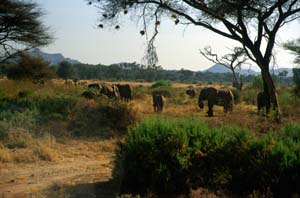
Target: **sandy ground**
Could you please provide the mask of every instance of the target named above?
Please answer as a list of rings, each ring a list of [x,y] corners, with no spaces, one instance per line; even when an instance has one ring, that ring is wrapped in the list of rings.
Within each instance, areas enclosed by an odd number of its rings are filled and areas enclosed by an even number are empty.
[[[0,198],[43,197],[49,197],[47,198],[62,197],[115,197],[111,182],[114,156],[111,145],[106,146],[113,143],[105,141],[106,149],[101,148],[101,141],[91,142],[87,141],[81,142],[75,141],[70,145],[64,145],[65,150],[61,151],[60,158],[53,162],[41,161],[33,163],[10,163],[4,164],[0,170]],[[91,149],[91,145],[97,147],[97,149]],[[56,148],[62,147],[61,145]]]

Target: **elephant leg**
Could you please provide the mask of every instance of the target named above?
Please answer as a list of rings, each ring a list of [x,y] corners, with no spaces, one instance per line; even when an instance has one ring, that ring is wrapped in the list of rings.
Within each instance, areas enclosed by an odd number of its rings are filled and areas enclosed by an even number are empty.
[[[159,112],[162,112],[163,110],[163,106],[160,106],[159,108]]]
[[[213,102],[215,101],[212,101],[208,100],[208,112],[207,112],[209,117],[212,117],[213,115],[213,107],[215,103]]]
[[[208,105],[208,112],[207,112],[209,117],[213,117],[213,105]]]

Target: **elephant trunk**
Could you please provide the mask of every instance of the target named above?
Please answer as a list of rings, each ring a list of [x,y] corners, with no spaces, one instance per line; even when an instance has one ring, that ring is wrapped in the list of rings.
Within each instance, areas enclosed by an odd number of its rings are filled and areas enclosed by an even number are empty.
[[[204,108],[204,105],[203,100],[199,100],[198,103],[199,108],[202,109]]]

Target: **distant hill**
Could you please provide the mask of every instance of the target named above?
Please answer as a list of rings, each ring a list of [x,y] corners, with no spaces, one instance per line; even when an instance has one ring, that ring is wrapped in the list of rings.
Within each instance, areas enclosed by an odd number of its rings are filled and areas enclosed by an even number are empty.
[[[78,61],[73,59],[64,57],[61,53],[52,53],[54,54],[48,53],[42,52],[42,51],[38,49],[35,49],[29,52],[29,54],[33,56],[39,57],[53,65],[59,64],[60,62],[65,61],[66,61],[72,64],[79,64],[82,63]]]
[[[220,64],[216,64],[212,66],[209,69],[205,70],[206,72],[217,73],[231,73],[231,70],[227,68]],[[285,77],[291,77],[293,76],[292,69],[290,68],[277,68],[279,69],[274,69],[274,71],[271,71],[271,74],[273,74],[277,75],[282,72],[285,71],[287,72],[287,76]],[[260,75],[260,72],[255,71],[251,69],[242,69],[241,72],[241,74],[246,75]]]
[[[217,73],[231,73],[231,70],[227,68],[220,64],[216,64],[212,66],[209,69],[205,70],[206,72]],[[244,75],[260,75],[260,72],[257,72],[251,69],[241,69],[241,72],[240,73]]]

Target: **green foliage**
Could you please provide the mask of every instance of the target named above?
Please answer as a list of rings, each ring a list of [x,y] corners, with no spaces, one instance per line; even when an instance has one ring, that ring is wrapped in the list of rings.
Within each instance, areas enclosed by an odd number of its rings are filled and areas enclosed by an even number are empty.
[[[55,95],[50,97],[48,96],[13,98],[9,98],[5,97],[0,100],[0,120],[8,122],[13,124],[11,125],[19,126],[23,128],[32,128],[38,122],[44,122],[50,120],[65,120],[68,116],[72,109],[75,105],[77,100],[75,97],[66,95]]]
[[[153,119],[147,119],[131,130],[130,129],[126,141],[122,148],[121,154],[123,175],[122,176],[122,193],[127,192],[141,194],[147,193],[147,191],[159,193],[180,193],[189,191],[188,180],[188,171],[189,163],[188,140],[189,133],[185,130],[190,128],[189,132],[197,131],[198,125],[192,125],[188,122],[177,122],[177,120]]]
[[[41,119],[52,120],[63,120],[67,118],[72,109],[75,105],[77,99],[74,97],[66,95],[57,95],[53,97],[45,97],[38,101],[38,107],[41,117]]]
[[[68,79],[73,78],[75,77],[75,73],[74,68],[71,63],[64,61],[59,64],[56,72],[59,77],[64,79]]]
[[[231,90],[233,94],[235,103],[239,103],[241,101],[240,90],[236,89],[231,89]]]
[[[252,87],[256,89],[263,90],[263,80],[261,76],[257,76],[253,79],[252,83]]]
[[[241,101],[247,102],[245,103],[250,104],[255,105],[257,101],[256,102],[257,98],[257,94],[258,94],[260,90],[249,88],[251,89],[246,89],[242,92],[240,92],[240,95]]]
[[[151,88],[155,88],[166,87],[171,87],[171,82],[166,80],[158,80],[160,81],[156,81],[153,85],[152,83]]]
[[[35,47],[44,46],[50,44],[52,40],[52,37],[49,32],[49,29],[42,24],[42,19],[43,13],[38,4],[38,3],[30,1],[8,0],[1,0],[1,4],[0,37],[0,62],[4,61],[9,58],[13,57],[21,52]]]
[[[188,193],[188,190],[192,187],[226,188],[241,195],[245,194],[249,194],[255,191],[266,193],[270,192],[276,196],[282,197],[285,196],[289,197],[294,191],[299,193],[300,177],[300,149],[299,145],[300,135],[300,125],[289,125],[281,129],[279,133],[270,132],[267,134],[258,138],[248,131],[234,126],[216,127],[210,127],[196,120],[168,120],[159,118],[155,119],[147,119],[134,128],[129,131],[126,141],[121,145],[120,158],[122,170],[122,193],[127,192],[141,194],[151,191],[160,194],[170,193],[175,194]]]
[[[0,121],[0,141],[2,141],[6,139],[8,135],[8,133],[9,127],[7,123],[3,121]]]
[[[27,55],[23,54],[18,61],[17,64],[7,68],[7,77],[11,79],[22,80],[31,79],[34,83],[38,83],[45,79],[53,78],[55,75],[54,69],[48,65],[50,64],[46,62],[40,58]]]
[[[283,47],[291,52],[296,56],[294,62],[294,63],[299,64],[300,64],[300,38],[298,39],[297,39],[293,41],[289,41],[285,43],[284,43]]]

